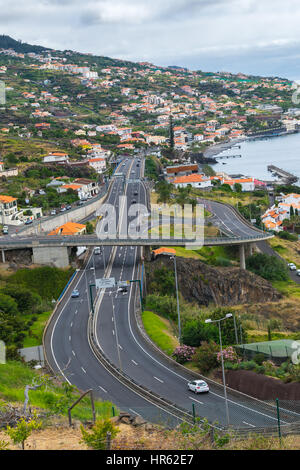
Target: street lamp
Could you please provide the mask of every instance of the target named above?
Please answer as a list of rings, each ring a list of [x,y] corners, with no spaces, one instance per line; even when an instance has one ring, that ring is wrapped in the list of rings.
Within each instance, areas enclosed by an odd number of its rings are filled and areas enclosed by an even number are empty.
[[[176,260],[176,256],[171,256],[170,259],[173,260],[174,260],[175,280],[176,288],[177,309],[178,321],[179,342],[181,345],[181,329],[180,310],[179,301],[178,286],[177,271]]]
[[[229,427],[229,413],[227,397],[225,374],[223,356],[222,342],[221,331],[221,321],[225,320],[232,317],[232,313],[229,313],[225,315],[225,317],[218,320],[214,320],[208,319],[205,320],[205,323],[218,323],[219,331],[220,348],[221,356],[222,372],[224,391],[225,404],[226,412],[227,424]]]

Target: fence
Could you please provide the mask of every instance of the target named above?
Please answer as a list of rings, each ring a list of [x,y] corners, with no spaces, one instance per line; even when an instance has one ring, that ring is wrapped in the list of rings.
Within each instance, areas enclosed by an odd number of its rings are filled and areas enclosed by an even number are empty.
[[[261,354],[265,356],[265,360],[270,360],[278,365],[291,359],[292,356],[297,348],[295,346],[298,344],[293,340],[277,340],[273,341],[269,341],[239,345],[234,346],[236,349],[243,354],[244,359],[252,360],[257,354]],[[300,341],[299,343],[298,349],[300,346]]]

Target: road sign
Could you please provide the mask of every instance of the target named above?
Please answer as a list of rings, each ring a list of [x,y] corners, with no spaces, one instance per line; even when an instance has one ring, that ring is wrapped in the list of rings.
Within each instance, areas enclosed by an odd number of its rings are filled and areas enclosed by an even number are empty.
[[[130,281],[118,281],[118,284],[117,282],[118,287],[126,287],[130,286]]]
[[[101,279],[96,279],[96,288],[99,289],[111,288],[115,287],[116,283],[115,278],[105,278]]]
[[[135,179],[131,178],[126,180],[128,184],[132,184],[130,183],[135,184],[140,183],[141,180],[139,179]]]

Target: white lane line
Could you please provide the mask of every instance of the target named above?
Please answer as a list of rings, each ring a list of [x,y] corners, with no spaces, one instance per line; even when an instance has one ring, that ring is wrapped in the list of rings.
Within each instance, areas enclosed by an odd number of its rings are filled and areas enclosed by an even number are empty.
[[[136,343],[144,353],[160,366],[186,382],[188,382],[186,378],[169,368],[162,363],[145,350],[139,342],[133,332],[131,323],[130,312],[131,297],[132,289],[130,292],[130,296],[128,304],[128,321],[130,332],[133,338]],[[269,415],[258,410],[241,404],[230,399],[228,399],[228,402],[245,409],[253,413],[255,413],[265,417],[271,420],[277,421],[277,418]],[[210,391],[210,394],[218,397],[224,400],[224,397],[214,392]],[[137,246],[136,248],[135,255],[134,267],[133,274],[136,270],[136,266]],[[287,424],[284,420],[282,424]]]
[[[160,379],[154,376],[154,378],[158,381],[162,383],[164,383],[163,380]]]
[[[77,355],[75,353],[72,349],[72,353],[75,357]]]
[[[113,335],[115,335],[115,331],[113,329],[112,331]]]
[[[243,421],[243,423],[251,427],[255,428],[256,426],[245,421]]]
[[[81,369],[82,369],[85,374],[86,372],[86,371],[82,366]]]
[[[71,341],[71,336],[69,336],[69,341]]]
[[[123,348],[120,344],[119,347],[122,351],[123,349]]]
[[[101,386],[98,387],[105,393],[107,393],[107,391]]]
[[[204,403],[192,397],[187,397],[190,399],[197,402],[197,403],[202,404]]]
[[[138,416],[142,416],[140,414],[133,410],[134,409],[129,408],[129,412],[130,411]]]
[[[71,322],[70,326],[72,329],[73,325],[73,322]]]
[[[75,316],[78,312],[78,311],[77,309],[75,312]]]
[[[131,361],[132,363],[137,366],[138,364],[136,361],[132,360]]]

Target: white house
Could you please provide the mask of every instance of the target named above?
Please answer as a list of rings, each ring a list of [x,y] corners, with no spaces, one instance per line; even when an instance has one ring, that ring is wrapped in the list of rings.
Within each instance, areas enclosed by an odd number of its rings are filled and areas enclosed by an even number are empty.
[[[93,158],[88,160],[90,166],[98,173],[102,173],[106,168],[106,159],[104,158]]]
[[[176,189],[178,187],[186,187],[190,185],[194,188],[208,188],[212,186],[211,179],[201,174],[191,174],[187,176],[181,176],[176,178],[171,182],[175,185]]]

